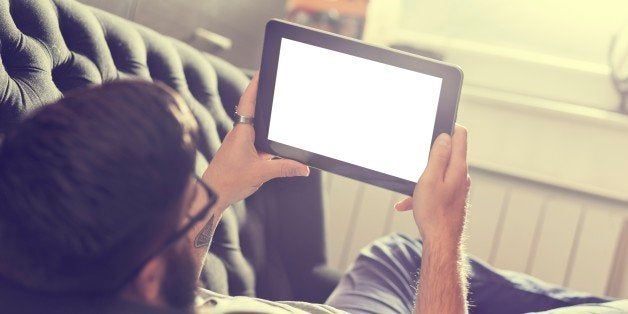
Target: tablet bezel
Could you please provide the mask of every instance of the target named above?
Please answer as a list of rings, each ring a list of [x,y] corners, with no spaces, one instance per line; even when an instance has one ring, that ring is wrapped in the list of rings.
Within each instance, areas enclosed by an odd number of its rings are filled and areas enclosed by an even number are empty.
[[[280,20],[272,20],[267,22],[261,63],[255,117],[256,138],[255,143],[257,149],[274,155],[299,161],[310,166],[391,190],[407,195],[412,195],[416,182],[407,180],[345,162],[270,140],[268,138],[281,41],[282,37],[311,45],[359,57],[442,78],[442,85],[432,138],[432,143],[439,134],[444,133],[452,134],[455,123],[463,75],[459,67],[438,61],[387,48],[367,44],[357,40],[314,29]]]

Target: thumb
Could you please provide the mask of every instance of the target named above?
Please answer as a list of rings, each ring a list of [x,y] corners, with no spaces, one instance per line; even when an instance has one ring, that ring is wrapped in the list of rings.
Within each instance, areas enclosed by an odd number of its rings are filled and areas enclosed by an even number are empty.
[[[434,176],[437,178],[444,178],[449,162],[451,154],[451,142],[452,140],[450,135],[445,133],[441,133],[435,140],[431,150],[427,166],[425,171],[425,175],[430,176]]]
[[[272,160],[267,160],[262,162],[263,166],[262,173],[262,178],[265,182],[275,178],[282,177],[309,176],[310,171],[309,167],[299,162],[293,160],[287,159],[274,159]]]

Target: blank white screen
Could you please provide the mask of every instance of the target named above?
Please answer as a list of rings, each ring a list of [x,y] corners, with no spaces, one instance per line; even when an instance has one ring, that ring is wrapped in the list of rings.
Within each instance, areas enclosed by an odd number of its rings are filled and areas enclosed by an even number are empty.
[[[283,38],[281,44],[268,138],[273,141],[415,182],[417,182],[427,163],[442,82],[440,78]]]

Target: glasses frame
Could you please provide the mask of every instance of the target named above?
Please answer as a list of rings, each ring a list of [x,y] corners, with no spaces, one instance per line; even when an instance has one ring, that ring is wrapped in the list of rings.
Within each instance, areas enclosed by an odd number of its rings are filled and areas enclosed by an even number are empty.
[[[137,276],[138,273],[144,268],[145,264],[157,256],[158,256],[164,252],[172,245],[177,242],[191,230],[196,224],[204,219],[209,213],[211,209],[216,203],[218,199],[218,196],[198,175],[194,174],[193,176],[196,180],[207,193],[209,199],[208,202],[199,213],[193,216],[188,216],[190,221],[183,227],[176,231],[165,240],[164,243],[142,260],[142,262],[133,268],[133,270],[127,275],[124,278],[118,286],[111,291],[115,291],[126,285],[130,281]]]

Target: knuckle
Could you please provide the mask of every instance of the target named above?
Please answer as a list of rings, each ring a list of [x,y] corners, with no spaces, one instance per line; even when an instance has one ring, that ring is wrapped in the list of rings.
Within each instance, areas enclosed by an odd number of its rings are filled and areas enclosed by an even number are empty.
[[[297,168],[293,167],[294,168],[291,168],[290,172],[290,176],[293,177],[299,176],[299,170]]]
[[[424,184],[427,182],[425,181],[430,181],[432,176],[426,172],[424,172],[419,179],[418,183],[419,185]]]
[[[437,181],[433,176],[424,176],[423,178],[422,176],[417,185],[417,187],[420,189],[424,189],[434,185]]]
[[[281,176],[286,177],[291,177],[296,176],[299,174],[299,170],[295,167],[293,167],[289,164],[283,164],[280,169]]]
[[[448,152],[441,149],[438,149],[440,150],[434,152],[434,154],[433,158],[441,162],[445,162],[449,160],[449,157]]]
[[[448,158],[448,152],[444,150],[441,149],[436,152],[435,157],[441,160],[442,160],[446,161]]]
[[[282,177],[286,177],[290,176],[290,174],[291,168],[284,164],[280,167],[280,174]]]

